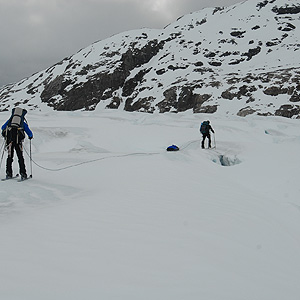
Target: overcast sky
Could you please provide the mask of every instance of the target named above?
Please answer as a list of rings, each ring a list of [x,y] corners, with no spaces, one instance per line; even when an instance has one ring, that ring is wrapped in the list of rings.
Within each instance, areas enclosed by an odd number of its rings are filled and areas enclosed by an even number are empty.
[[[118,33],[132,29],[149,28],[162,28],[174,21],[182,15],[199,10],[206,7],[227,6],[243,1],[241,0],[0,0],[0,41],[1,45],[0,56],[0,87],[6,84],[16,82],[34,73],[45,69],[60,61],[64,58],[73,54],[96,41],[104,39]]]

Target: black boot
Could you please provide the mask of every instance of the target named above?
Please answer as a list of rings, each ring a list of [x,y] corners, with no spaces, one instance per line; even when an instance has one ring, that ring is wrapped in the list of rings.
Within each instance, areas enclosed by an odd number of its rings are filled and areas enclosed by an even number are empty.
[[[6,173],[6,179],[11,179],[12,177],[12,173]]]
[[[21,173],[21,180],[23,180],[27,179],[27,174],[25,173]]]

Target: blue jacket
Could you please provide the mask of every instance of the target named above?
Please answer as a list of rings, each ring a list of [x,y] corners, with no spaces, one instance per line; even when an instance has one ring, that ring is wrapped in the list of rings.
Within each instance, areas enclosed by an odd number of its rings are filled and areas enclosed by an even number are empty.
[[[24,130],[28,136],[29,138],[33,138],[33,134],[28,125],[25,121],[24,123]],[[7,120],[4,125],[3,125],[1,129],[3,130],[1,131],[5,130],[9,121],[10,120]]]

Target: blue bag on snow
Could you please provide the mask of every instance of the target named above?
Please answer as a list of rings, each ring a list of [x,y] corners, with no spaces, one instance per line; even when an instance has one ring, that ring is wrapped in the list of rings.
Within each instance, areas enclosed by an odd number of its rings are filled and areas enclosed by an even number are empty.
[[[175,145],[172,145],[170,146],[165,150],[170,151],[178,151],[179,149],[179,147]]]

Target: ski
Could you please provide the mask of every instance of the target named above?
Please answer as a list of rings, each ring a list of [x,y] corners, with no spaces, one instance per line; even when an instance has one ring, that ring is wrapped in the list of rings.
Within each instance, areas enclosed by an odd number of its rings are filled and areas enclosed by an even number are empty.
[[[30,176],[26,177],[28,178],[23,178],[21,177],[18,181],[18,182],[22,182],[32,178],[31,174]]]
[[[4,181],[17,178],[19,177],[19,174],[15,174],[17,175],[10,177],[2,178],[1,181]]]

